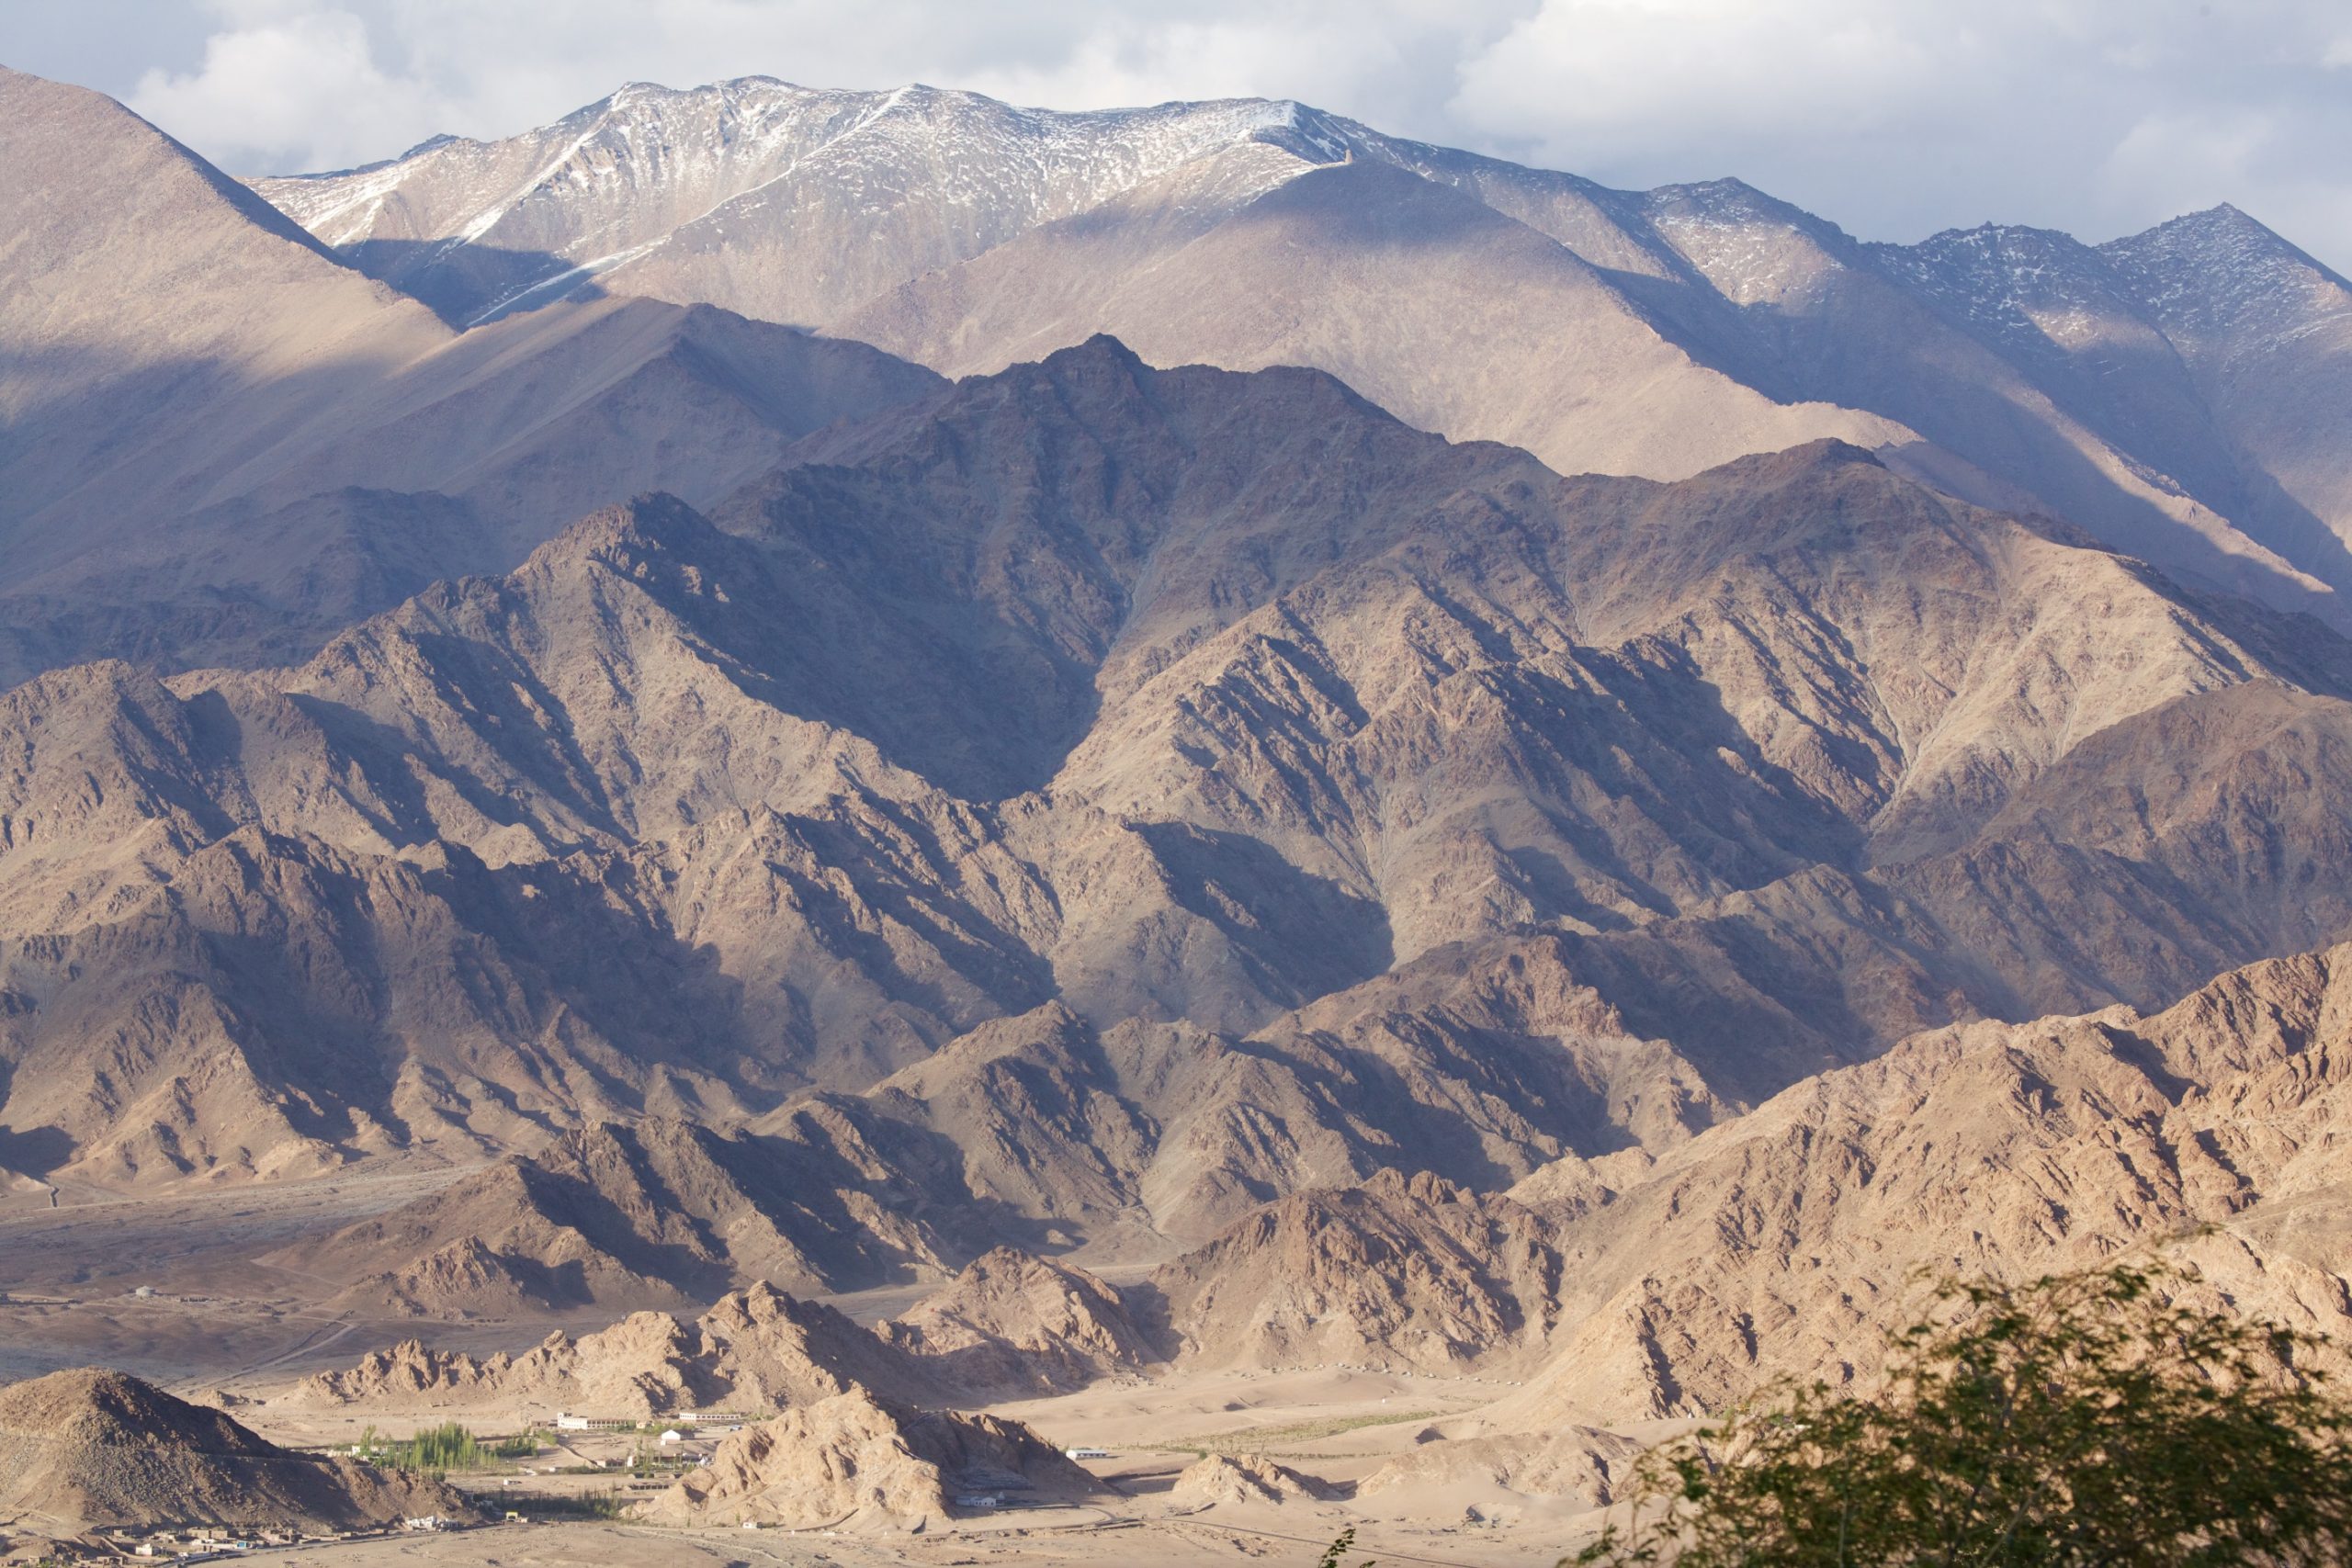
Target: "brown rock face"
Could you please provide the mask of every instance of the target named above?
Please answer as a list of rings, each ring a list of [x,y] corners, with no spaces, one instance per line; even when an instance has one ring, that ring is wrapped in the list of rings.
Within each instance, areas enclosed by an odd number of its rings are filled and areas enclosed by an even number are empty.
[[[526,1352],[485,1357],[430,1348],[415,1338],[370,1354],[353,1367],[309,1377],[281,1397],[297,1406],[548,1412],[565,1410],[607,1418],[651,1418],[698,1408],[757,1413],[811,1404],[860,1387],[894,1399],[936,1398],[952,1387],[933,1365],[914,1359],[825,1304],[801,1301],[763,1283],[728,1295],[690,1322],[660,1312],[639,1312],[601,1331],[574,1337],[559,1330]]]
[[[2023,1276],[2085,1265],[2213,1225],[2213,1234],[2172,1243],[2210,1299],[2298,1326],[2339,1333],[2351,1314],[2341,1274],[2346,1192],[2334,1159],[2347,1107],[2343,1044],[2352,1008],[2352,952],[2339,948],[2235,971],[2145,1019],[2122,1009],[2020,1026],[1982,1023],[1923,1034],[1867,1065],[1824,1075],[1667,1155],[1555,1227],[1564,1281],[1549,1369],[1497,1415],[1499,1424],[1542,1429],[1578,1412],[1616,1420],[1723,1406],[1773,1373],[1865,1380],[1875,1368],[1881,1338],[1924,1307],[1920,1272]],[[1521,1189],[1541,1208],[1541,1177]]]
[[[749,1522],[795,1529],[833,1528],[906,1529],[947,1517],[962,1495],[1029,1495],[1055,1500],[1080,1498],[1096,1490],[1091,1478],[1022,1425],[994,1417],[918,1412],[853,1391],[794,1411],[727,1438],[707,1466],[685,1476],[661,1495],[636,1506],[637,1517],[672,1525],[729,1525]]]
[[[1084,1269],[999,1247],[973,1260],[950,1283],[877,1330],[888,1343],[921,1358],[932,1374],[972,1397],[982,1390],[1009,1394],[1060,1392],[1121,1373],[1132,1373],[1163,1359],[1146,1330],[1137,1324],[1119,1292]]]
[[[211,1525],[240,1529],[272,1527],[326,1530],[373,1527],[429,1514],[469,1519],[472,1509],[446,1484],[351,1461],[296,1453],[266,1442],[221,1412],[187,1404],[126,1374],[86,1368],[0,1387],[0,1513],[57,1535],[124,1527]]]
[[[1408,1179],[1384,1170],[1360,1188],[1314,1190],[1280,1200],[1204,1247],[1157,1270],[1150,1282],[1188,1359],[1204,1363],[1279,1366],[1366,1365],[1448,1371],[1477,1362],[1505,1363],[1542,1343],[1559,1281],[1559,1264],[1540,1218],[1508,1199],[1477,1195],[1425,1174]]]
[[[1256,1453],[1212,1453],[1186,1467],[1178,1476],[1171,1494],[1170,1502],[1196,1507],[1227,1504],[1281,1503],[1295,1499],[1319,1500],[1330,1496],[1330,1489],[1316,1479]]]

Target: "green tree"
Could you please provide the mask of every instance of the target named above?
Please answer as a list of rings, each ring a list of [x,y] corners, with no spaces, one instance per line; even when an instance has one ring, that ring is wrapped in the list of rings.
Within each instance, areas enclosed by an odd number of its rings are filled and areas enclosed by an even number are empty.
[[[529,1427],[521,1433],[497,1441],[489,1448],[490,1454],[501,1459],[519,1459],[535,1457],[542,1442],[543,1435],[537,1427]]]
[[[2352,1559],[2352,1413],[2310,1364],[2312,1338],[2180,1304],[2188,1277],[2163,1266],[2122,1265],[2015,1286],[1982,1281],[1945,1285],[1933,1314],[1895,1339],[1883,1387],[1860,1398],[1818,1384],[1781,1384],[1724,1420],[1645,1455],[1623,1500],[1631,1515],[1568,1562],[1585,1568],[1800,1568],[1880,1564],[2204,1567],[2211,1565],[2337,1563]]]
[[[372,1424],[363,1433],[359,1445],[362,1456],[376,1463],[396,1469],[436,1473],[479,1467],[483,1461],[483,1450],[474,1437],[460,1424],[449,1423],[421,1430],[409,1438],[396,1441],[380,1438]]]

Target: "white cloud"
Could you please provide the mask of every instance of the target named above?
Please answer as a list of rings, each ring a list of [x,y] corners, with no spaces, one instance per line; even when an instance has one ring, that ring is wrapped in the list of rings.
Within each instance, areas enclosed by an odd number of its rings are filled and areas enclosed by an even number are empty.
[[[1464,123],[1496,135],[1563,139],[1588,136],[1685,139],[1694,130],[1818,135],[1850,134],[1859,125],[1932,112],[1951,53],[1966,46],[1958,28],[1905,26],[1894,9],[1866,0],[1794,7],[1718,0],[1555,0],[1467,62],[1455,107]]]
[[[1872,237],[1908,238],[1986,219],[2042,224],[2102,238],[2226,198],[2351,263],[2352,178],[2336,172],[2348,109],[2330,63],[2340,51],[2337,6],[2322,0],[1545,0],[1539,12],[1464,62],[1453,116],[1465,136],[1606,180],[1640,185],[1731,173]]]
[[[127,101],[136,111],[207,153],[233,164],[282,160],[286,166],[332,166],[394,153],[411,144],[410,129],[431,121],[445,107],[424,82],[386,73],[375,62],[366,21],[339,7],[285,3],[280,0],[221,0],[217,7],[230,25],[207,39],[200,69],[182,75],[153,69],[144,73]]]
[[[2101,170],[2102,183],[2118,207],[2139,211],[2178,211],[2232,202],[2278,230],[2302,247],[2344,270],[2352,272],[2352,187],[2332,160],[2312,157],[2315,146],[2342,146],[2352,130],[2352,107],[2339,107],[2332,117],[2296,113],[2286,106],[2249,105],[2224,107],[2188,106],[2152,112],[2134,124],[2118,142]]]
[[[1902,238],[1989,219],[2042,223],[2103,238],[2225,197],[2341,265],[2352,265],[2352,181],[2337,169],[2352,124],[2342,73],[2352,62],[2339,0],[202,0],[209,32],[200,58],[137,76],[132,106],[238,172],[347,164],[391,154],[437,130],[492,137],[551,119],[633,79],[681,85],[752,73],[854,87],[925,81],[1063,107],[1243,94],[1299,97],[1391,130],[1641,185],[1735,174],[1869,236]],[[192,0],[152,0],[151,11],[184,34]],[[8,57],[10,6],[0,0],[0,59]]]

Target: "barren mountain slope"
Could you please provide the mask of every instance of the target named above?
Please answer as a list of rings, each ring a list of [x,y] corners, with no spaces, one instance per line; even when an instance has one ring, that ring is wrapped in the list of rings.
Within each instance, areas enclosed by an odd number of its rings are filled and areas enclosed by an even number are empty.
[[[1664,1156],[1645,1173],[1566,1162],[1519,1185],[1517,1201],[1555,1219],[1564,1281],[1549,1371],[1495,1416],[1498,1427],[1535,1429],[1577,1411],[1615,1420],[1724,1404],[1774,1373],[1858,1377],[1875,1364],[1879,1336],[1924,1306],[1919,1270],[2018,1275],[2086,1264],[2209,1224],[2219,1231],[2177,1248],[2222,1296],[2271,1318],[2337,1333],[2351,1311],[2337,1238],[2346,1220],[2340,1158],[2349,949],[2339,948],[2235,970],[2146,1019],[2124,1010],[2022,1025],[1978,1023],[1918,1036],[1876,1061],[1816,1078]]]
[[[15,591],[45,573],[69,580],[92,569],[94,552],[125,555],[153,544],[153,512],[185,513],[229,470],[289,432],[309,430],[451,340],[447,330],[419,306],[345,267],[278,212],[112,101],[94,93],[0,70],[0,161],[11,170],[0,205],[0,536],[6,556],[0,587]],[[137,639],[136,619],[68,592],[13,605],[0,637],[0,684]],[[233,641],[251,632],[247,606],[181,582],[146,608],[156,643]]]
[[[531,1156],[512,1156],[428,1197],[284,1255],[306,1272],[349,1283],[345,1297],[354,1307],[430,1316],[461,1312],[501,1316],[586,1304],[665,1306],[714,1298],[741,1283],[774,1281],[793,1292],[835,1291],[945,1273],[944,1242],[923,1213],[953,1213],[955,1199],[910,1150],[874,1151],[843,1119],[829,1127],[844,1140],[725,1135],[692,1122],[654,1115],[628,1125],[601,1124],[577,1130]]]
[[[2311,516],[2324,525],[2337,539],[2352,543],[2352,484],[2330,453],[2341,450],[2346,430],[2344,367],[2352,335],[2352,285],[2245,214],[2226,204],[2104,245],[2099,251],[2160,325],[2225,434]]]
[[[1521,1494],[1607,1499],[1611,1470],[1634,1445],[1575,1424],[1625,1425],[1724,1409],[1776,1375],[1867,1382],[1891,1333],[1926,1311],[1939,1276],[2027,1278],[2122,1256],[2165,1257],[2193,1272],[2179,1288],[2199,1300],[2337,1337],[2352,1314],[2342,1243],[2352,1220],[2340,1155],[2347,1104],[2342,1048],[2352,1010],[2352,947],[2233,970],[2147,1018],[2122,1008],[2021,1025],[1981,1022],[1915,1036],[1871,1063],[1824,1074],[1665,1153],[1563,1158],[1498,1196],[1475,1196],[1425,1176],[1294,1194],[1154,1273],[1148,1292],[1164,1303],[1183,1362],[1273,1367],[1324,1364],[1462,1368],[1526,1379],[1526,1386],[1365,1483],[1363,1494],[1474,1480]]]
[[[378,1528],[430,1513],[466,1519],[474,1512],[458,1494],[436,1480],[276,1447],[218,1411],[192,1405],[126,1374],[83,1368],[0,1388],[0,1521],[62,1536],[119,1528],[192,1525],[332,1530]]]
[[[107,98],[11,72],[0,77],[0,153],[11,169],[0,250],[0,475],[1,686],[40,670],[114,652],[177,669],[209,660],[265,661],[306,654],[330,631],[448,575],[508,569],[556,528],[589,510],[661,486],[707,502],[775,464],[790,441],[829,422],[933,390],[937,378],[879,353],[716,312],[618,299],[552,311],[458,339],[415,304],[345,266],[277,211]]]
[[[2187,375],[2146,299],[2092,250],[2060,233],[2012,229],[1940,234],[1915,247],[1859,244],[1832,225],[1733,180],[1647,192],[1630,216],[1687,264],[1679,276],[1634,288],[1642,299],[1788,395],[1827,400],[1897,420],[1931,446],[1897,448],[1894,459],[1956,494],[2006,508],[2031,504],[2092,531],[2112,547],[2284,607],[2330,610],[2332,592],[2352,581],[2342,547],[2241,448]]]
[[[1190,198],[1207,171],[1193,165],[1085,214],[1031,231],[952,270],[926,274],[830,328],[952,373],[989,370],[1107,331],[1158,365],[1205,362],[1238,370],[1299,363],[1327,370],[1408,423],[1460,439],[1485,438],[1523,446],[1557,468],[1679,478],[1736,456],[1830,436],[1878,446],[1914,439],[1899,423],[1822,403],[1781,404],[1695,359],[1574,252],[1451,187],[1380,161],[1302,167],[1278,187],[1219,207]]]
[[[105,96],[11,71],[0,71],[0,154],[12,173],[0,204],[1,418],[6,428],[6,536],[14,577],[85,543],[37,525],[43,513],[88,491],[80,513],[90,516],[164,484],[198,486],[279,430],[320,413],[447,342],[450,333],[414,303],[347,268],[274,209]]]
[[[998,1240],[1166,1251],[1286,1192],[1406,1166],[1491,1190],[1565,1154],[1666,1147],[1807,1073],[1955,1018],[2167,999],[2222,966],[2337,936],[2337,863],[2345,649],[2332,635],[2188,595],[2129,560],[1939,497],[1835,445],[1747,460],[1677,485],[1554,476],[1522,453],[1416,433],[1314,372],[1156,371],[1103,340],[825,435],[707,517],[659,498],[585,520],[507,577],[439,586],[287,671],[153,679],[116,665],[62,671],[0,701],[0,891],[7,894],[0,1165],[106,1186],[314,1170],[389,1155],[456,1162],[556,1147],[471,1178],[320,1270],[412,1307],[714,1294],[768,1271],[801,1288],[955,1268]],[[2167,802],[2132,830],[2060,825],[2102,787]],[[2291,867],[2260,852],[2268,826],[2296,823],[2312,860]],[[642,1136],[569,1132],[653,1115]],[[2181,773],[2179,725],[2212,738]]]
[[[1384,1170],[1428,1171],[1482,1190],[1505,1185],[1570,1149],[1591,1156],[1625,1147],[1668,1147],[1735,1110],[1668,1040],[1639,1038],[1569,964],[1570,946],[1555,936],[1532,934],[1441,948],[1377,978],[1322,998],[1239,1040],[1205,1039],[1180,1029],[1114,1028],[1104,1040],[1122,1082],[1159,1111],[1163,1126],[1137,1189],[1158,1228],[1167,1235],[1204,1241],[1285,1191],[1360,1182]]]
[[[874,342],[948,372],[992,371],[1107,330],[1163,363],[1316,364],[1424,428],[1521,443],[1558,466],[1680,477],[1739,453],[1832,435],[1875,443],[1907,438],[1899,425],[1829,407],[1785,407],[1692,360],[1576,255],[1511,219],[1404,171],[1365,129],[1295,104],[1239,101],[1075,115],[1017,108],[975,95],[919,86],[872,94],[817,91],[750,77],[684,93],[637,84],[553,125],[493,143],[444,138],[385,164],[346,173],[262,180],[255,186],[371,276],[387,278],[460,322],[483,320],[584,287],[701,303]],[[1470,348],[1518,340],[1524,363],[1479,367]],[[1518,333],[1497,318],[1549,322],[1544,334]],[[1387,322],[1379,334],[1360,330],[1368,313]]]
[[[1377,154],[1463,189],[1589,259],[1687,352],[1782,402],[1826,401],[1896,423],[1923,438],[1889,455],[1907,470],[1982,504],[2050,511],[2091,530],[2112,547],[2274,604],[2325,612],[2352,580],[2341,499],[2324,488],[2335,468],[2323,412],[2344,403],[2340,367],[2304,344],[2344,312],[2342,282],[2235,209],[2219,209],[2094,250],[2060,232],[1996,225],[1939,234],[1914,246],[1858,243],[1831,224],[1732,179],[1634,194],[1448,150],[1377,139]],[[2245,362],[2285,350],[2261,377],[2225,378],[2196,367],[2227,355]],[[2240,302],[2199,340],[2183,297]],[[2297,392],[2251,407],[2290,381]]]
[[[1542,1221],[1510,1200],[1472,1193],[1425,1173],[1408,1179],[1389,1169],[1359,1187],[1301,1192],[1267,1206],[1215,1240],[1157,1270],[1150,1280],[1183,1357],[1212,1366],[1369,1365],[1444,1372],[1470,1364],[1514,1361],[1543,1341],[1562,1281]]]

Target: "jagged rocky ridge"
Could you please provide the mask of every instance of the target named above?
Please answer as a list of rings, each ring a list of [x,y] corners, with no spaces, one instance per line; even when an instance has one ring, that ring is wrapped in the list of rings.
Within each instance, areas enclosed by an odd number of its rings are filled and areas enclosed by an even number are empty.
[[[1476,1198],[1415,1179],[1295,1196],[1154,1276],[1190,1328],[1180,1356],[1221,1355],[1242,1341],[1253,1365],[1317,1365],[1340,1356],[1397,1366],[1448,1364],[1424,1351],[1431,1325],[1464,1324],[1450,1363],[1504,1373],[1526,1383],[1379,1484],[1459,1472],[1509,1483],[1517,1470],[1566,1465],[1558,1485],[1590,1485],[1589,1427],[1720,1411],[1777,1375],[1867,1385],[1892,1334],[1928,1309],[1939,1279],[1985,1274],[2018,1280],[2131,1255],[2168,1259],[2189,1272],[2183,1288],[2207,1302],[2340,1338],[2352,1314],[2342,1245],[2352,1219],[2341,1167],[2352,949],[2342,946],[2238,969],[2146,1017],[2125,1008],[2019,1025],[1983,1022],[1923,1032],[1872,1061],[1818,1076],[1655,1158],[1639,1151],[1547,1167],[1498,1197]]]
[[[602,1417],[648,1419],[699,1409],[761,1415],[861,1389],[888,1399],[922,1404],[967,1404],[1074,1389],[1105,1378],[1130,1375],[1165,1359],[1165,1351],[1134,1318],[1121,1293],[1081,1268],[1000,1248],[983,1256],[905,1313],[867,1329],[827,1304],[796,1298],[763,1282],[726,1295],[695,1319],[650,1309],[579,1337],[559,1330],[526,1351],[481,1357],[431,1347],[415,1337],[369,1354],[353,1367],[311,1375],[277,1397],[277,1403],[318,1408],[488,1410],[509,1416],[571,1410]]]
[[[1506,1493],[1604,1500],[1639,1442],[1605,1429],[1721,1409],[1779,1374],[1868,1383],[1887,1334],[1923,1310],[1937,1275],[1988,1273],[2014,1278],[2159,1251],[2191,1270],[2185,1290],[2275,1322],[2340,1336],[2352,1313],[2341,1244],[2352,1226],[2340,1163],[2352,944],[2234,970],[2150,1016],[2121,1008],[2018,1025],[1984,1022],[1926,1032],[1870,1062],[1825,1074],[1668,1151],[1557,1161],[1497,1196],[1386,1172],[1357,1186],[1294,1194],[1119,1292],[1070,1267],[1000,1252],[977,1262],[949,1289],[873,1331],[763,1289],[723,1301],[695,1330],[650,1313],[600,1335],[484,1363],[406,1346],[304,1386],[295,1400],[520,1409],[539,1401],[649,1415],[723,1400],[755,1409],[812,1405],[853,1386],[933,1403],[966,1403],[1174,1368],[1364,1366],[1487,1376],[1523,1385],[1364,1480],[1356,1495],[1473,1482]],[[1193,1490],[1231,1502],[1314,1494],[1247,1460],[1204,1468]]]
[[[1288,1194],[1404,1168],[1487,1194],[1558,1160],[1668,1150],[1804,1077],[1952,1021],[2165,1003],[2227,965],[2321,944],[2344,931],[2346,644],[2168,581],[2064,532],[1953,503],[1837,445],[1747,460],[1677,484],[1555,476],[1520,452],[1418,434],[1314,372],[1155,371],[1102,340],[841,431],[705,515],[658,498],[583,521],[509,576],[439,586],[286,671],[153,676],[119,663],[57,671],[0,699],[0,1056],[10,1067],[0,1164],[107,1187],[295,1174],[390,1159],[502,1160],[327,1249],[367,1299],[430,1312],[701,1301],[763,1277],[806,1291],[943,1276],[993,1242],[1164,1257]],[[1459,1325],[1412,1328],[1438,1357]]]

